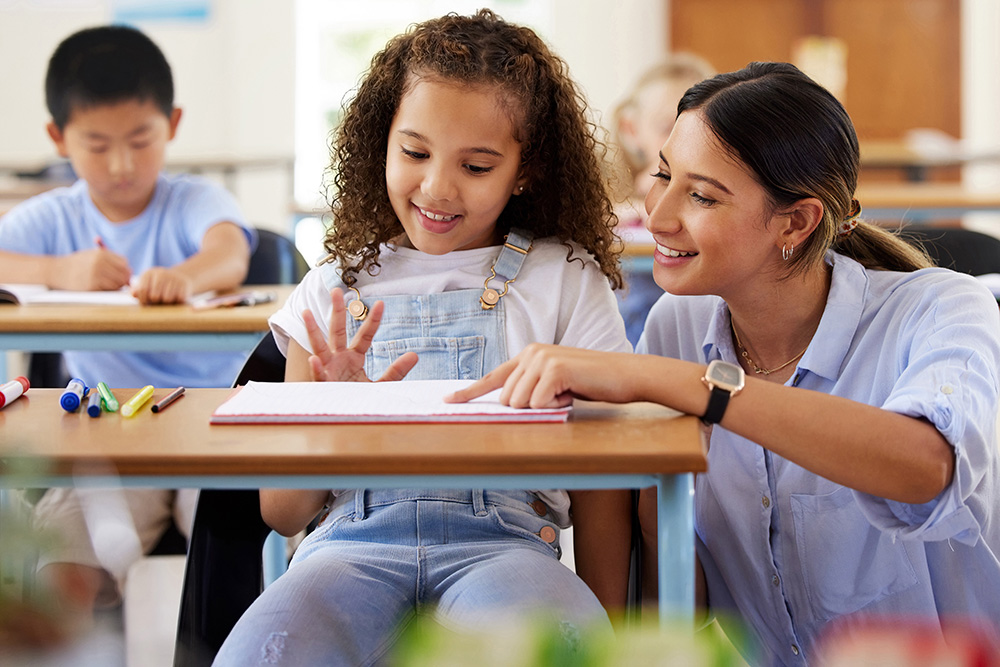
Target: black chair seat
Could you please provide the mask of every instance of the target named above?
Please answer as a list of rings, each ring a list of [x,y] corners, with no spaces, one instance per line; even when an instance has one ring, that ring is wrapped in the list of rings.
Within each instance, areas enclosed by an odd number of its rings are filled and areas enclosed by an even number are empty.
[[[263,590],[263,547],[270,530],[261,517],[258,490],[204,489],[200,493],[190,540],[176,637],[174,665],[178,667],[209,666],[237,620]],[[285,360],[269,331],[254,349],[233,385],[243,385],[251,380],[273,382],[283,381]]]
[[[907,241],[914,242],[928,253],[938,266],[973,275],[982,275],[990,273],[1000,273],[1000,239],[987,234],[964,228],[950,227],[908,226],[901,231],[900,236]]]

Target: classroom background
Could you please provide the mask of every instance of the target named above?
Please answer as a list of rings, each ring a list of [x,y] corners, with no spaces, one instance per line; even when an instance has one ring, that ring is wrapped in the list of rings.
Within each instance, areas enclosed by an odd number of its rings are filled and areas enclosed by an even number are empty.
[[[318,258],[324,223],[324,174],[329,158],[329,132],[339,119],[340,105],[384,41],[412,23],[451,11],[465,14],[488,6],[506,19],[533,26],[565,60],[587,96],[597,122],[609,127],[612,110],[643,71],[673,51],[689,51],[706,58],[718,71],[736,70],[752,60],[790,60],[836,93],[854,119],[863,147],[863,187],[899,187],[895,206],[876,207],[886,224],[915,223],[970,227],[1000,237],[1000,19],[1000,0],[356,0],[0,0],[0,94],[3,106],[0,128],[0,215],[22,198],[52,185],[60,172],[44,170],[59,161],[45,132],[44,75],[49,55],[63,38],[81,28],[111,22],[131,23],[146,32],[163,50],[174,71],[177,104],[185,110],[179,133],[167,152],[170,170],[202,172],[231,188],[251,223],[293,237],[306,260]],[[172,630],[155,639],[172,648]],[[933,198],[943,191],[951,197],[945,206]]]
[[[975,192],[1000,193],[1000,126],[995,121],[1000,105],[1000,4],[994,0],[727,0],[367,0],[361,3],[348,0],[0,0],[0,88],[4,100],[0,139],[0,214],[33,189],[15,175],[35,173],[58,159],[43,129],[47,118],[41,86],[48,57],[60,39],[83,27],[114,21],[130,23],[147,32],[163,49],[174,70],[178,103],[185,113],[177,138],[167,151],[171,170],[204,172],[230,186],[252,223],[294,236],[307,259],[312,260],[319,252],[329,131],[339,118],[339,106],[384,40],[410,23],[450,11],[467,13],[488,5],[505,18],[533,26],[564,57],[593,107],[595,120],[608,126],[612,109],[641,73],[671,51],[691,51],[704,57],[719,71],[737,69],[752,59],[793,61],[838,94],[851,114],[868,156],[861,183],[911,180],[958,183]],[[967,226],[999,230],[995,215],[961,216]],[[923,212],[906,207],[894,219],[920,220]]]

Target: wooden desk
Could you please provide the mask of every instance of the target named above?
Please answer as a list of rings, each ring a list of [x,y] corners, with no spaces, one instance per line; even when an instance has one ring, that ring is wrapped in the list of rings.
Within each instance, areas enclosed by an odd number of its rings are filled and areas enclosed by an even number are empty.
[[[5,350],[38,351],[95,350],[166,351],[251,351],[268,328],[267,320],[283,303],[294,287],[290,285],[269,286],[253,286],[253,289],[275,291],[279,297],[271,303],[254,306],[196,311],[187,305],[137,306],[53,305],[0,305],[0,380],[7,378]]]
[[[193,389],[163,412],[152,415],[148,405],[130,420],[113,413],[91,419],[83,410],[68,414],[59,407],[59,389],[33,389],[0,411],[0,485],[25,486],[25,480],[5,477],[6,473],[45,466],[47,472],[29,481],[32,486],[121,484],[122,480],[107,477],[109,465],[130,485],[170,488],[392,488],[397,487],[540,488],[620,488],[658,486],[660,614],[665,623],[669,615],[693,616],[694,593],[693,474],[707,469],[705,436],[698,419],[652,404],[613,405],[578,401],[568,422],[559,424],[242,425],[209,425],[209,416],[231,391],[227,389]],[[114,394],[124,402],[135,390],[117,389]],[[166,388],[154,393],[153,402],[170,392]]]
[[[951,150],[921,151],[914,148],[905,141],[897,140],[868,140],[860,142],[860,154],[862,175],[868,170],[901,170],[909,181],[917,182],[926,180],[928,172],[933,169],[960,167],[975,162],[1000,161],[1000,150],[973,151],[958,149]]]
[[[862,205],[864,218],[872,220],[889,220],[903,222],[911,222],[937,218],[956,218],[970,212],[985,211],[1000,212],[1000,189],[993,191],[973,191],[955,183],[922,183],[876,184],[859,185],[856,197]]]

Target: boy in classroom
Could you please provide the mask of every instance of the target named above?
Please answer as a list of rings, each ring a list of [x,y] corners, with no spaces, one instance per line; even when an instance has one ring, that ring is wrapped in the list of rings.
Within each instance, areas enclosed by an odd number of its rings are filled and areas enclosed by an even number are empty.
[[[334,141],[334,222],[324,241],[329,259],[308,274],[270,324],[287,359],[286,382],[478,378],[532,342],[541,341],[607,351],[631,352],[612,289],[621,284],[614,216],[604,180],[594,126],[586,118],[586,104],[564,65],[534,32],[483,10],[472,16],[449,15],[414,25],[377,54],[347,109]],[[560,560],[559,530],[570,525],[570,498],[565,490],[413,489],[262,490],[260,507],[265,520],[282,535],[296,535],[319,514],[323,517],[297,550],[287,571],[265,590],[235,626],[216,658],[216,665],[384,664],[408,620],[420,613],[456,631],[477,631],[494,623],[544,614],[558,621],[570,646],[586,630],[611,632],[607,615],[593,591]]]
[[[142,304],[182,303],[197,292],[231,289],[243,283],[256,236],[244,219],[234,198],[222,187],[199,177],[163,174],[166,145],[175,137],[182,109],[175,107],[171,68],[158,46],[135,28],[115,25],[84,29],[63,40],[49,61],[45,85],[47,107],[52,117],[46,128],[61,157],[68,158],[79,179],[73,185],[46,192],[17,206],[0,219],[0,282],[45,284],[51,288],[77,290],[117,290],[127,287]],[[92,544],[80,495],[71,488],[49,489],[34,506],[34,521],[60,537],[60,548],[40,554],[39,576],[64,594],[66,602],[84,612],[119,602],[125,571],[139,555],[118,560],[111,573],[96,555],[115,551],[115,545]],[[101,381],[112,387],[229,387],[245,359],[242,353],[164,353],[68,351],[63,354],[70,374],[94,388]],[[173,517],[183,533],[192,522],[195,492],[149,489],[123,490],[144,554],[154,547]]]

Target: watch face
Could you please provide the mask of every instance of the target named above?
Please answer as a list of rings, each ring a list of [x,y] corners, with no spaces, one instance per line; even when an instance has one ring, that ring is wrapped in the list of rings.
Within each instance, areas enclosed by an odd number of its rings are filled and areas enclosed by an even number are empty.
[[[744,374],[742,369],[737,365],[730,363],[716,360],[711,363],[708,369],[708,377],[712,383],[730,389],[737,389],[742,388],[744,381]]]

